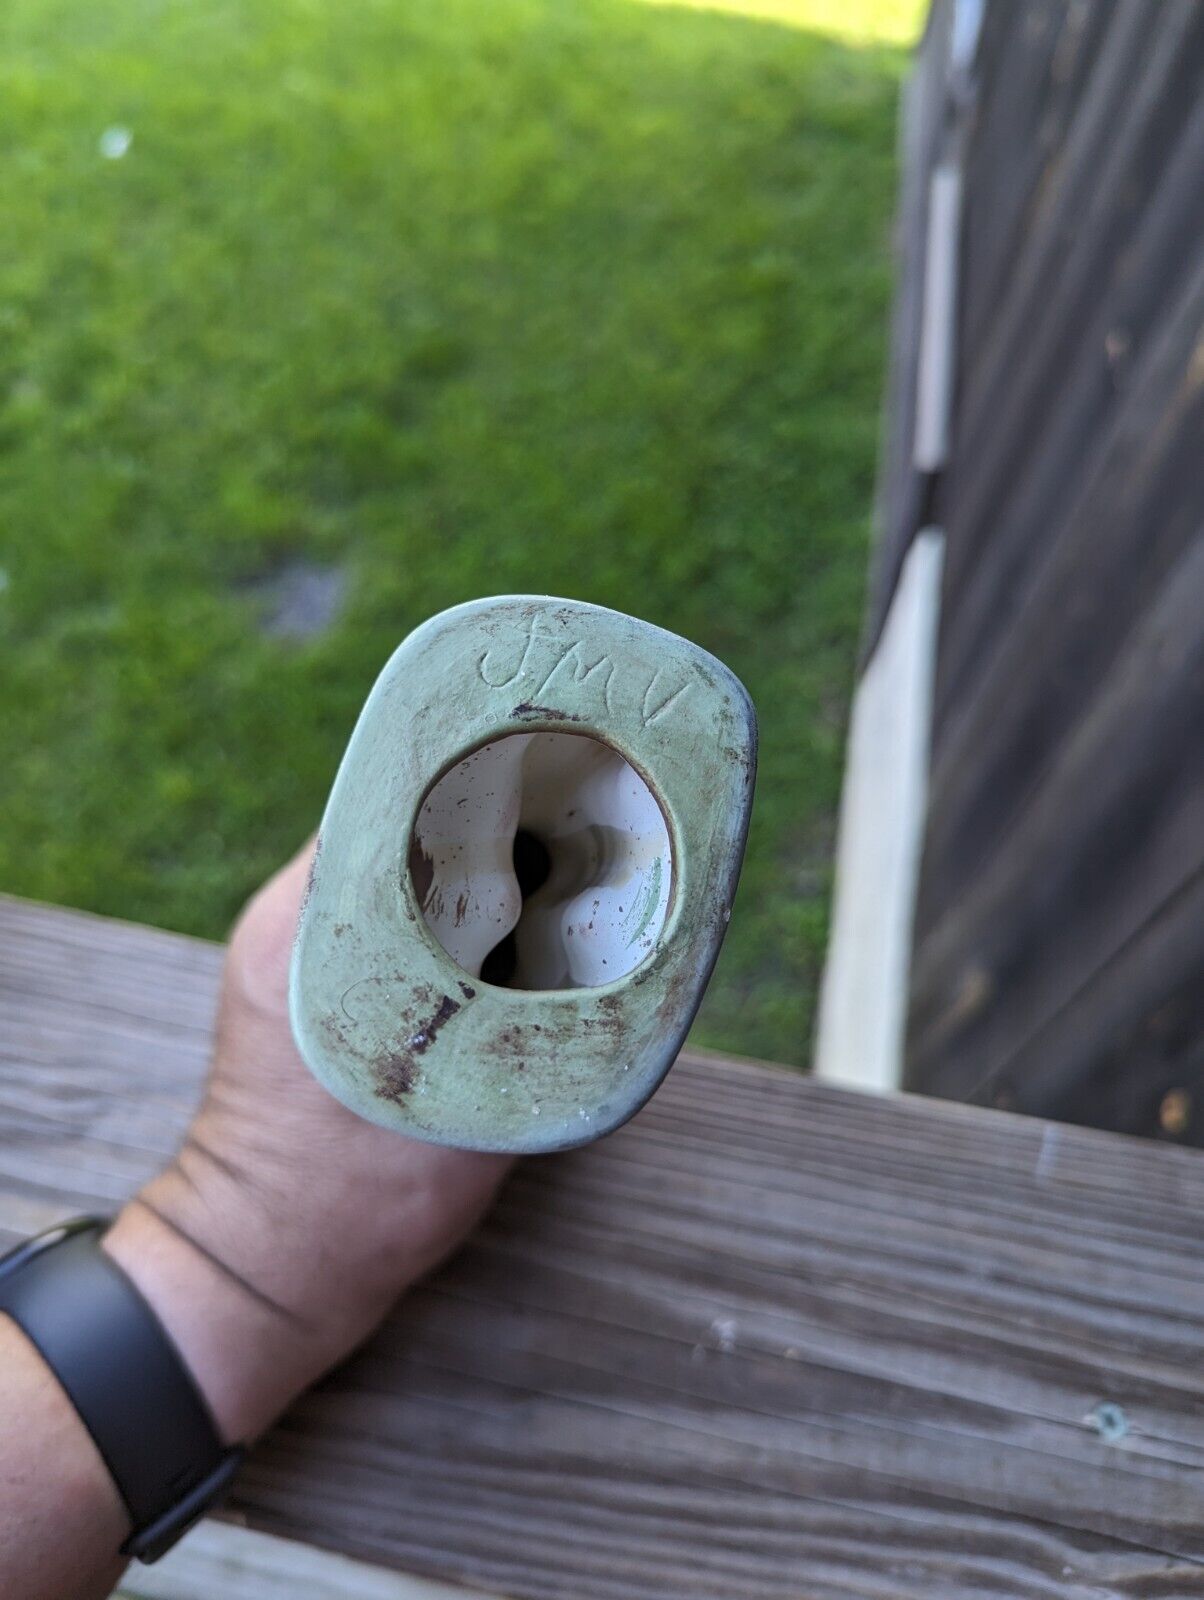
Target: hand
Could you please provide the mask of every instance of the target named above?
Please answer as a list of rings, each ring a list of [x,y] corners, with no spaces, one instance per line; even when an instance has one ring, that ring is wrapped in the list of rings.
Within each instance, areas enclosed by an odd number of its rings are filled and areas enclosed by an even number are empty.
[[[287,1012],[287,973],[300,903],[312,856],[311,845],[278,873],[249,903],[230,940],[222,986],[215,1053],[204,1101],[174,1162],[121,1213],[104,1246],[131,1276],[167,1327],[205,1394],[228,1443],[253,1437],[300,1391],[366,1337],[401,1293],[455,1248],[487,1208],[509,1163],[505,1158],[432,1147],[369,1124],[347,1110],[311,1077],[293,1043]]]

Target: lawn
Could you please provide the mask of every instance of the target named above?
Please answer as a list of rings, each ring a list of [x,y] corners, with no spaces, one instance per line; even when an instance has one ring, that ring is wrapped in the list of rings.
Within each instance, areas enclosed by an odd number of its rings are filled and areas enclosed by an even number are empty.
[[[0,307],[0,887],[216,937],[250,888],[313,828],[360,703],[392,646],[424,616],[472,595],[529,590],[570,595],[631,611],[701,642],[741,674],[760,710],[763,760],[747,866],[724,954],[694,1037],[741,1053],[805,1061],[825,936],[834,817],[863,594],[888,301],[895,105],[917,0],[733,0],[708,7],[627,0],[115,0],[6,0],[0,20],[0,156],[6,173]]]

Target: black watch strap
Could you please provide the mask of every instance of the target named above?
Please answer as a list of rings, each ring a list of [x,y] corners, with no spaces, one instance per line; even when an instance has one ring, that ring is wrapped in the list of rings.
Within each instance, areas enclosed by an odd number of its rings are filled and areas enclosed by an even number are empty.
[[[128,1510],[134,1530],[121,1552],[151,1562],[166,1552],[218,1497],[242,1462],[242,1448],[225,1448],[205,1403],[176,1348],[143,1297],[113,1259],[98,1247],[108,1223],[96,1218],[81,1218],[31,1240],[0,1260],[0,1312],[8,1313],[42,1355],[93,1439]]]

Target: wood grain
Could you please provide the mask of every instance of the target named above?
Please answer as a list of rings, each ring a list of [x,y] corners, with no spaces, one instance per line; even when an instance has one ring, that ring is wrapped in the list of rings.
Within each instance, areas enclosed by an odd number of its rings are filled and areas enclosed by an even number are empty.
[[[969,1071],[984,1078],[1005,1069],[1018,1048],[1204,866],[1204,742],[1195,736],[1204,692],[1204,632],[1199,623],[1204,584],[1204,540],[1196,539],[1165,576],[1112,671],[1104,676],[1001,847],[987,856],[914,953],[908,1068],[927,1089],[953,1093]]]
[[[1164,1095],[1180,1089],[1193,1109],[1173,1122],[1175,1138],[1204,1145],[1204,944],[1184,910],[1204,869],[1204,768],[1200,735],[1204,578],[1204,1],[990,0],[966,99],[958,372],[948,463],[932,488],[933,514],[946,533],[927,822],[914,928],[905,1074],[907,1088],[1159,1136]]]
[[[1067,995],[1049,1018],[1027,1035],[1013,1056],[994,1074],[982,1080],[977,1096],[984,1101],[1004,1101],[1015,1109],[1030,1111],[1047,1102],[1084,1105],[1083,1086],[1089,1084],[1091,1125],[1126,1132],[1134,1130],[1165,1139],[1162,1110],[1165,1098],[1174,1091],[1186,1123],[1175,1135],[1194,1144],[1200,1143],[1201,1085],[1204,1080],[1204,1031],[1201,1027],[1201,997],[1204,993],[1204,950],[1199,933],[1204,926],[1204,869],[1198,869],[1107,961]]]
[[[293,1541],[285,1540],[211,1519],[195,1529],[161,1561],[148,1567],[136,1564],[126,1571],[117,1600],[490,1600],[482,1594],[361,1563]]]
[[[603,1600],[712,1596],[820,1600],[830,1596],[1204,1596],[1204,1163],[1193,1154],[933,1101],[857,1096],[751,1063],[686,1055],[636,1122],[599,1146],[525,1164],[481,1234],[447,1271],[407,1300],[366,1350],[294,1409],[248,1464],[229,1513],[256,1528],[396,1568],[505,1595]],[[0,900],[0,1229],[8,1236],[82,1206],[116,1204],[172,1149],[203,1074],[219,959],[212,946],[73,913]],[[1103,1401],[1122,1408],[1126,1432],[1109,1443],[1094,1420]]]
[[[1136,25],[1141,0],[1099,5],[1093,0],[1027,0],[1018,5],[988,4],[973,81],[975,104],[967,174],[973,192],[964,239],[966,296],[960,333],[966,349],[978,352],[990,336],[998,308],[1052,185],[1061,183],[1065,145],[1071,122],[1081,103],[1085,78],[1109,29]]]
[[[1204,87],[1204,7],[1196,0],[1168,0],[1154,29],[1142,10],[1132,36],[1114,29],[1084,99],[1099,102],[1090,131],[1067,155],[1066,189],[1022,252],[983,348],[960,350],[961,382],[957,424],[960,464],[951,474],[942,512],[950,536],[942,649],[947,676],[938,686],[935,714],[938,747],[951,701],[973,691],[992,658],[988,645],[1008,629],[1017,600],[1036,579],[1053,540],[1035,537],[1033,514],[1008,516],[1010,506],[1025,493],[1037,496],[1046,527],[1058,527],[1073,493],[1085,451],[1104,426],[1117,394],[1109,353],[1119,336],[1135,354],[1163,305],[1173,299],[1191,258],[1182,249],[1182,232],[1199,217],[1189,206],[1152,221],[1161,183]],[[970,189],[967,204],[991,205],[991,193]]]
[[[1181,299],[1165,308],[1160,336],[1127,375],[1124,395],[1108,425],[1084,447],[1082,491],[1057,525],[1044,561],[1006,629],[983,645],[992,656],[977,688],[954,703],[931,769],[933,819],[917,930],[922,941],[942,914],[950,910],[1023,812],[1093,704],[1109,692],[1109,680],[1127,643],[1200,530],[1199,466],[1204,427],[1204,389],[1195,376],[1196,348],[1204,337],[1204,254],[1204,249]],[[1026,512],[1033,526],[1041,514],[1040,486],[1034,483]],[[1202,113],[1200,153],[1204,159],[1204,117]]]

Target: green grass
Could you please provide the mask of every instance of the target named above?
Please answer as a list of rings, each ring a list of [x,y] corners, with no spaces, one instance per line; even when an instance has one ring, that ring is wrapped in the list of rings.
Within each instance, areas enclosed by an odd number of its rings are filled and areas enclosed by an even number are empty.
[[[748,862],[727,945],[695,1038],[750,1054],[804,1060],[825,933],[834,809],[862,598],[888,296],[895,101],[916,0],[734,0],[708,8],[621,0],[116,0],[7,0],[0,21],[0,158],[6,178],[0,314],[0,878],[5,889],[217,937],[248,890],[312,829],[360,703],[395,642],[432,611],[474,595],[521,590],[568,594],[628,610],[699,640],[741,674],[760,708],[763,760]],[[252,581],[298,557],[347,572],[348,600],[328,631],[302,643],[264,635]],[[133,131],[127,155],[104,160],[97,142],[114,125]]]

